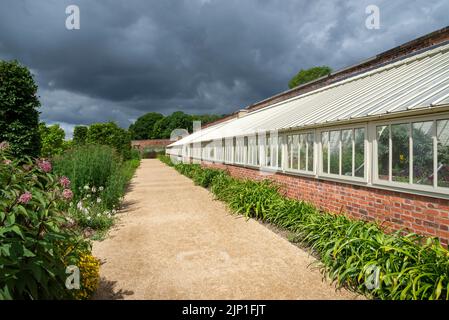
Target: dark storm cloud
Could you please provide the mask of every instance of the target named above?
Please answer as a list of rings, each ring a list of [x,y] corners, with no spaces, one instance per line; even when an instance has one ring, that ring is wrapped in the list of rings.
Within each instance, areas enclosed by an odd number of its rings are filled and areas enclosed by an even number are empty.
[[[289,78],[300,69],[318,65],[328,65],[335,69],[343,67],[448,24],[449,2],[445,0],[433,1],[371,1],[227,0],[101,1],[21,0],[1,0],[0,23],[0,58],[8,59],[15,58],[30,67],[35,74],[40,88],[43,121],[60,122],[69,130],[74,124],[113,120],[127,127],[131,121],[147,111],[158,111],[167,114],[179,109],[191,113],[227,113],[286,89]],[[65,7],[70,4],[78,5],[81,12],[81,30],[69,31],[65,29]],[[381,27],[378,31],[365,28],[365,9],[368,4],[376,4],[380,7]]]

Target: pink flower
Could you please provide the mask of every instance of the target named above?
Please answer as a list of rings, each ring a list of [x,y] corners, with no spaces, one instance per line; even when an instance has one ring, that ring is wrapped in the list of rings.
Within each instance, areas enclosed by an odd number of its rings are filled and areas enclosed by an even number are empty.
[[[4,141],[0,143],[0,151],[3,151],[9,148],[9,143],[5,141]]]
[[[66,200],[71,200],[73,197],[73,192],[69,189],[64,189],[62,193],[63,198]]]
[[[8,159],[6,159],[2,162],[7,165],[8,165],[12,163],[12,161]]]
[[[24,193],[19,197],[18,202],[23,204],[27,204],[32,198],[32,194],[28,191]]]
[[[69,188],[71,183],[71,181],[65,176],[64,176],[59,179],[59,183],[65,188]]]
[[[50,162],[46,160],[39,160],[38,163],[38,167],[43,171],[47,173],[51,171],[52,170],[52,166]]]

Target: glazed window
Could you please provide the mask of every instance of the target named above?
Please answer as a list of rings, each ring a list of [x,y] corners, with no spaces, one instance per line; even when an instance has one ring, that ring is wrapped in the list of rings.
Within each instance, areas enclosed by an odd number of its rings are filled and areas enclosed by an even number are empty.
[[[321,147],[322,173],[350,178],[365,178],[365,128],[350,128],[348,129],[325,131],[321,133]]]

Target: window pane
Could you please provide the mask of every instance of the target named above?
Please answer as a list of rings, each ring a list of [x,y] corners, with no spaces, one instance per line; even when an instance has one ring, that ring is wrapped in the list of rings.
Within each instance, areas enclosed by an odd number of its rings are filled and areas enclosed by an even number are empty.
[[[287,138],[287,144],[288,158],[287,156],[288,162],[287,166],[290,170],[292,167],[292,137],[290,134]]]
[[[396,124],[391,126],[392,148],[392,180],[399,182],[409,182],[409,124]]]
[[[309,171],[313,171],[313,167],[314,143],[314,136],[312,133],[308,133],[307,136],[308,151],[307,158],[308,163],[307,164],[307,170]]]
[[[322,163],[323,173],[329,173],[328,162],[328,155],[329,141],[329,137],[328,132],[323,132],[322,135]]]
[[[417,184],[433,185],[433,138],[432,140],[433,132],[433,124],[432,120],[427,122],[423,122],[413,123],[412,127],[413,129],[412,133],[413,141],[413,182]]]
[[[364,157],[365,135],[365,129],[363,128],[358,128],[360,129],[355,129],[355,162],[354,166],[355,174],[356,177],[364,177]]]
[[[299,158],[298,157],[298,153],[299,139],[298,135],[293,135],[292,156],[292,168],[294,169],[298,169],[298,162]]]
[[[329,143],[330,149],[330,169],[330,173],[335,174],[340,174],[339,165],[339,157],[340,153],[339,146],[340,135],[340,131],[330,131],[330,139]]]
[[[299,145],[300,151],[300,164],[299,169],[305,171],[306,169],[307,156],[306,153],[306,143],[307,143],[305,134],[301,134],[300,137],[300,147]]]
[[[378,178],[384,180],[389,180],[389,126],[377,126],[377,145],[378,167]]]
[[[449,187],[449,120],[442,120],[437,122],[437,126],[438,160],[437,174],[438,180],[438,186],[443,187]]]
[[[282,166],[282,158],[283,142],[283,138],[284,137],[280,136],[278,138],[278,161],[277,165],[280,169]]]
[[[341,133],[342,155],[342,175],[348,176],[352,176],[352,153],[353,149],[352,140],[352,130],[342,130]]]
[[[266,162],[265,160],[265,165],[267,166],[271,166],[271,144],[270,137],[267,135],[266,139],[265,150],[266,155],[265,156]]]

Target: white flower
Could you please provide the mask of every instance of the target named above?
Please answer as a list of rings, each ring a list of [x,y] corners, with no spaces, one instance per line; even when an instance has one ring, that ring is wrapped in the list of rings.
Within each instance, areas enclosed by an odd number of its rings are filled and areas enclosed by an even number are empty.
[[[97,217],[100,217],[101,214],[99,213],[97,213]]]
[[[114,214],[115,215],[117,211],[114,209],[112,210],[112,214]]]
[[[90,198],[92,196],[89,194],[87,194],[87,198]]]
[[[69,207],[72,207],[73,203],[71,201],[69,204]]]
[[[97,198],[96,202],[97,200],[97,203],[101,203],[102,199],[101,201],[101,198]]]
[[[102,187],[101,185],[99,188],[99,191],[103,191],[104,189],[103,185]]]
[[[79,201],[77,204],[77,209],[82,210],[83,209],[83,205],[82,201]]]
[[[93,188],[92,186],[92,191],[94,194],[97,190],[95,186]]]
[[[88,221],[92,219],[91,218],[89,215],[86,219],[87,219]]]
[[[84,188],[85,190],[89,190],[89,185],[85,185]]]

